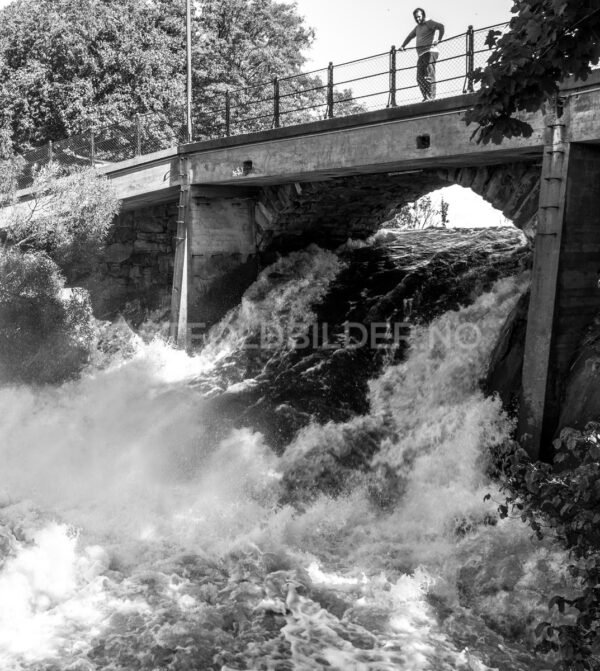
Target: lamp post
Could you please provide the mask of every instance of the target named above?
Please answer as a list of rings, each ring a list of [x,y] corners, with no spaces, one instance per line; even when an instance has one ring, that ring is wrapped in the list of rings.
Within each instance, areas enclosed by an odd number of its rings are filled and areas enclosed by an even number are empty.
[[[186,117],[187,123],[187,142],[192,142],[192,60],[191,37],[191,0],[186,0],[186,40],[187,62],[187,81],[186,85],[187,105]]]

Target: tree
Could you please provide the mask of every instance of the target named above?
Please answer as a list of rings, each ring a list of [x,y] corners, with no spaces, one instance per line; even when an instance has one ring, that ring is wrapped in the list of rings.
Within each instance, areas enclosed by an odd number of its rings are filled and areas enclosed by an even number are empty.
[[[400,208],[392,221],[392,227],[404,230],[420,230],[432,227],[439,226],[445,227],[448,221],[448,214],[449,204],[442,198],[440,204],[440,209],[436,208],[432,200],[431,196],[425,196],[412,203],[409,203]]]
[[[27,202],[18,202],[15,195],[19,161],[5,161],[0,166],[0,205],[4,206],[0,243],[0,382],[56,382],[75,375],[87,360],[94,343],[94,331],[91,307],[87,293],[80,289],[66,289],[64,271],[73,277],[90,269],[93,257],[105,238],[119,204],[110,184],[105,178],[99,178],[93,170],[78,171],[68,176],[61,176],[54,165],[34,175],[33,198]]]
[[[155,112],[165,123],[155,123],[158,133],[176,137],[182,124],[185,98],[185,1],[169,0],[47,0],[13,0],[0,14],[0,128],[9,129],[14,147],[20,151],[88,129],[125,121],[136,113]],[[193,53],[194,110],[202,131],[204,120],[200,113],[207,109],[212,123],[220,119],[214,110],[224,108],[224,90],[268,81],[273,77],[299,72],[305,61],[303,54],[313,39],[312,31],[304,27],[295,6],[272,0],[199,0],[193,19]]]
[[[89,271],[107,236],[109,228],[119,208],[119,202],[109,181],[100,177],[92,170],[75,169],[69,175],[63,175],[54,163],[35,174],[30,200],[18,203],[14,197],[15,181],[6,185],[14,190],[3,193],[5,202],[12,205],[12,212],[2,231],[4,245],[17,248],[23,251],[40,251],[49,256],[71,280]],[[0,173],[6,174],[8,182],[16,169],[9,162]]]
[[[486,67],[476,72],[474,80],[481,83],[476,103],[466,114],[467,124],[475,123],[479,126],[474,133],[478,141],[500,143],[504,137],[530,136],[532,132],[530,125],[515,116],[521,112],[535,112],[557,95],[559,82],[570,75],[584,81],[600,57],[600,8],[597,0],[514,0],[512,11],[515,15],[510,22],[510,31],[503,35],[496,31],[490,31],[486,44],[494,49]]]
[[[87,293],[82,290],[65,290],[65,281],[57,266],[48,256],[40,252],[21,252],[18,248],[2,246],[0,250],[0,382],[52,383],[61,381],[76,374],[87,361],[94,339],[91,310]]]
[[[92,125],[101,126],[145,110],[167,111],[175,105],[181,107],[185,71],[179,65],[183,57],[181,31],[177,23],[177,2],[168,14],[159,2],[140,3],[135,0],[84,0],[74,3],[69,0],[13,0],[0,14],[0,106],[4,127],[10,127],[15,146],[21,149],[81,131]]]

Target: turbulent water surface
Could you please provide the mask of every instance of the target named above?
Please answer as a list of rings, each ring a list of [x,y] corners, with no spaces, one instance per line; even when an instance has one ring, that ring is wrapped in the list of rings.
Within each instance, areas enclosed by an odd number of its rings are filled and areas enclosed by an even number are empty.
[[[423,670],[548,669],[532,652],[534,622],[545,616],[548,597],[567,583],[559,550],[533,540],[520,521],[496,519],[495,489],[485,476],[488,451],[509,436],[512,425],[496,399],[483,397],[478,384],[501,325],[527,283],[527,255],[521,235],[509,228],[480,231],[408,233],[382,231],[367,243],[349,243],[335,253],[312,247],[282,259],[262,273],[238,307],[211,331],[201,352],[192,358],[159,342],[138,345],[135,355],[57,388],[0,388],[0,667],[3,671],[255,669]]]

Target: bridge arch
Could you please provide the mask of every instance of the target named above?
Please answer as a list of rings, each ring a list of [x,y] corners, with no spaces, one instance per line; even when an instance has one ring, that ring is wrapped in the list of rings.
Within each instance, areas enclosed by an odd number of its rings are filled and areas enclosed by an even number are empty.
[[[540,165],[534,162],[508,164],[350,176],[315,182],[295,183],[263,187],[257,201],[255,215],[260,251],[286,251],[302,247],[311,242],[330,247],[340,244],[350,237],[364,238],[372,233],[400,207],[445,186],[456,184],[469,189],[480,196],[531,237],[535,231],[540,185]]]

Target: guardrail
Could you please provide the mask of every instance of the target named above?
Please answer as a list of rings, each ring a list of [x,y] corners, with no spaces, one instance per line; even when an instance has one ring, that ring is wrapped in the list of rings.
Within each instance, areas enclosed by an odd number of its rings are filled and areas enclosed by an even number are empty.
[[[204,93],[196,91],[193,100],[193,141],[213,139],[409,104],[422,100],[422,94],[416,79],[416,47],[400,51],[393,46],[389,51],[325,68],[280,78],[239,89]],[[108,126],[89,130],[29,151],[24,156],[24,169],[18,186],[23,189],[32,183],[35,171],[51,162],[56,163],[68,170],[72,166],[105,165],[166,149],[188,141],[184,108],[175,107],[167,111],[145,113]],[[436,65],[436,98],[444,98],[474,91],[473,70],[485,65],[490,53],[488,36],[495,31],[504,32],[509,24],[498,24],[474,30],[471,25],[466,32],[439,42],[439,55]]]

